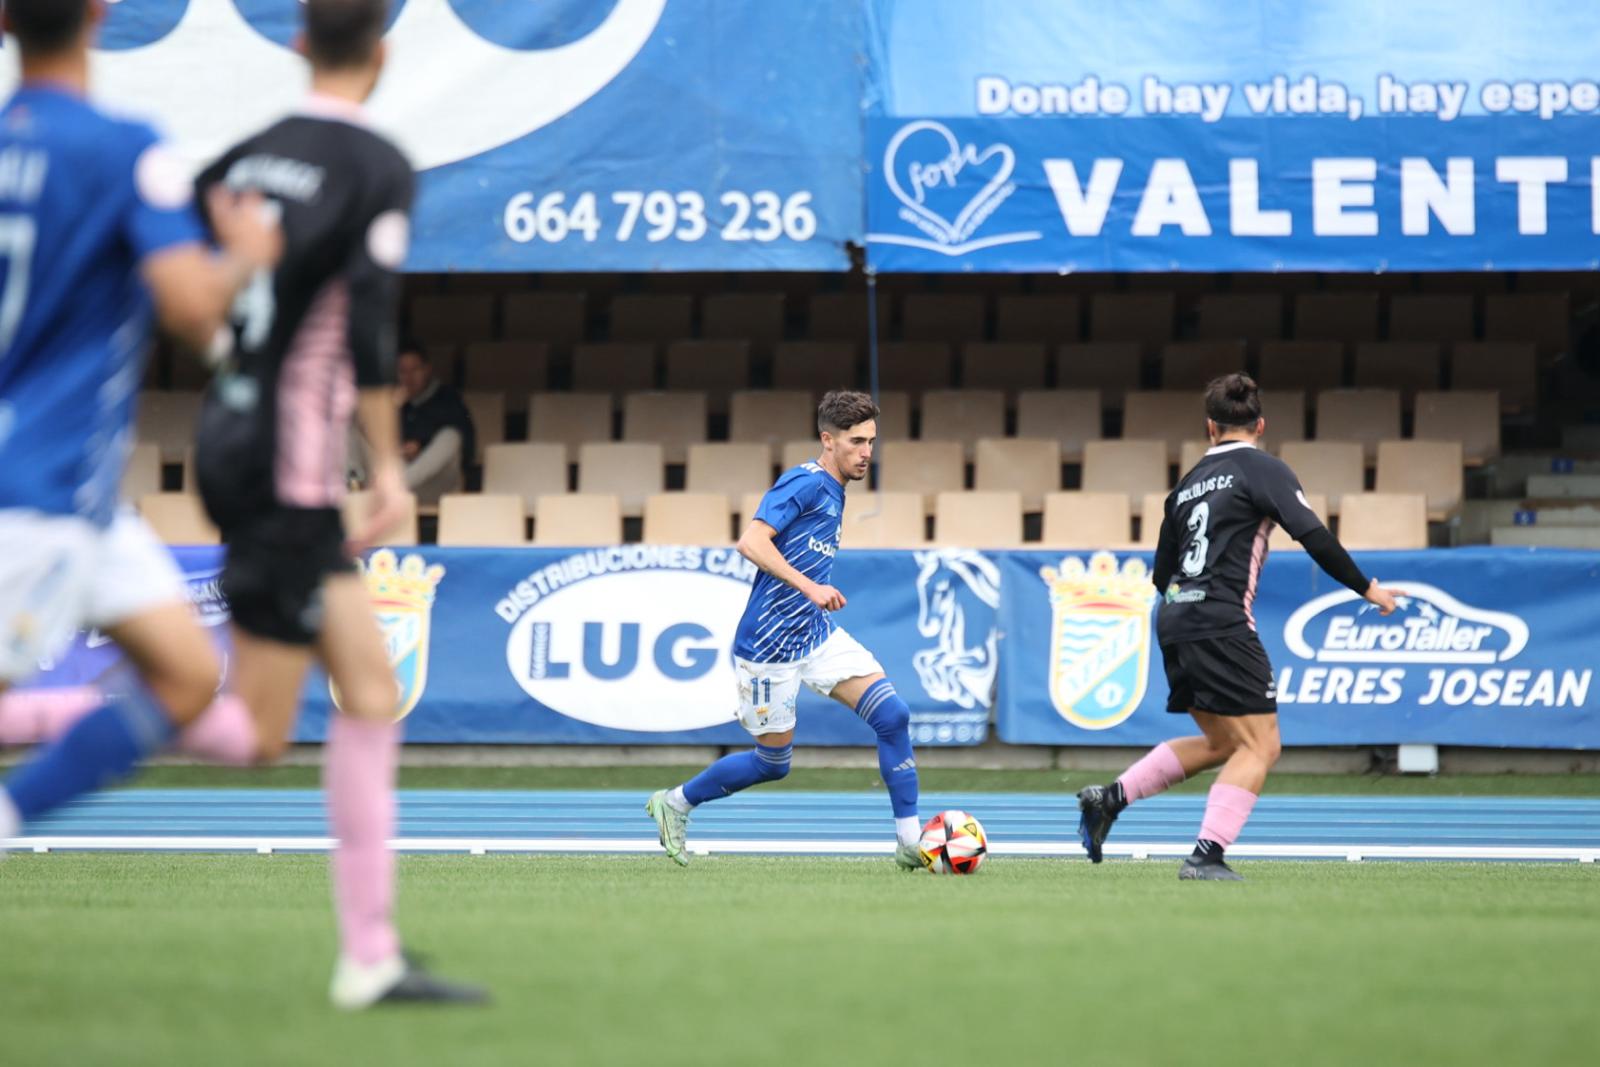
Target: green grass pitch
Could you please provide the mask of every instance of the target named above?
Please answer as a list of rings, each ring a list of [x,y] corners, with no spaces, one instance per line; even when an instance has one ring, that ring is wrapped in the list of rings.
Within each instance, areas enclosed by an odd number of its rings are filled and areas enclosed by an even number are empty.
[[[1178,883],[1173,862],[994,861],[968,879],[904,873],[881,861],[700,857],[685,871],[658,857],[412,857],[402,860],[401,922],[411,946],[433,953],[442,973],[489,982],[499,999],[492,1009],[336,1014],[323,999],[334,946],[324,859],[316,856],[113,855],[16,855],[0,865],[0,1061],[9,1064],[418,1064],[876,1064],[943,1062],[1071,1064],[1593,1063],[1600,981],[1600,869],[1588,864],[1240,863],[1246,885]]]

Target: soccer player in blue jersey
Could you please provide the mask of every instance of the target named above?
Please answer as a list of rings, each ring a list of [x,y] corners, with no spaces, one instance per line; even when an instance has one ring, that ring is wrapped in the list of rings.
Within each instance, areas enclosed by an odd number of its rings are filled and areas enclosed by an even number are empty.
[[[22,85],[0,111],[0,691],[30,675],[81,627],[98,627],[120,646],[133,666],[107,700],[10,777],[0,791],[0,841],[65,801],[119,779],[207,708],[219,682],[218,658],[188,607],[185,585],[166,551],[138,517],[117,505],[152,318],[187,347],[202,351],[212,343],[241,287],[281,255],[281,232],[264,218],[261,199],[220,192],[207,200],[220,252],[205,241],[185,170],[146,125],[103,114],[86,102],[89,43],[105,12],[101,0],[4,0],[3,23],[20,50]]]
[[[840,538],[846,483],[866,478],[876,437],[877,406],[867,394],[837,391],[825,395],[818,409],[821,457],[785,472],[764,498],[737,547],[759,570],[734,643],[742,725],[755,737],[755,749],[723,757],[684,785],[652,794],[646,806],[668,856],[680,865],[689,863],[684,840],[689,816],[695,806],[786,775],[790,767],[798,694],[802,684],[853,709],[877,734],[880,773],[890,795],[897,839],[896,864],[909,869],[919,868],[918,778],[909,733],[909,710],[874,657],[828,616],[846,606],[846,598],[829,581]]]

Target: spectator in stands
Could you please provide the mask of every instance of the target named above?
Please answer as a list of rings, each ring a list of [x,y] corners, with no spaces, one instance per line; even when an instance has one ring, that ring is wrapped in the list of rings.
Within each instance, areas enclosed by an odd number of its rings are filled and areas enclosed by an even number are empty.
[[[436,506],[442,494],[461,490],[466,467],[475,455],[475,433],[469,412],[457,390],[438,380],[426,353],[418,344],[407,342],[400,350],[397,369],[403,400],[400,410],[402,448],[407,486],[415,495],[419,505]]]

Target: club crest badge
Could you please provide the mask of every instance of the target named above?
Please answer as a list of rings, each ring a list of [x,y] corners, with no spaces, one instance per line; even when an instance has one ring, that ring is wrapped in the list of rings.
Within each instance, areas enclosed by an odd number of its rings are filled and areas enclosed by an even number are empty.
[[[1113,554],[1099,551],[1086,561],[1077,556],[1064,557],[1058,567],[1043,567],[1039,574],[1048,587],[1053,619],[1049,689],[1053,706],[1064,719],[1085,730],[1105,730],[1124,722],[1139,705],[1146,691],[1150,656],[1150,609],[1156,597],[1145,562],[1131,558],[1119,565]]]

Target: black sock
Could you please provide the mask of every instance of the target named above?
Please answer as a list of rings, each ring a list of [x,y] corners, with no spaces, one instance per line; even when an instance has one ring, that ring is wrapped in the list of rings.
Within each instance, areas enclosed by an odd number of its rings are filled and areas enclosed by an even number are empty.
[[[1121,780],[1112,782],[1105,790],[1105,803],[1111,814],[1116,815],[1127,806],[1128,802]]]
[[[1190,857],[1197,860],[1214,861],[1222,861],[1224,857],[1224,847],[1216,841],[1202,838],[1198,840]]]

